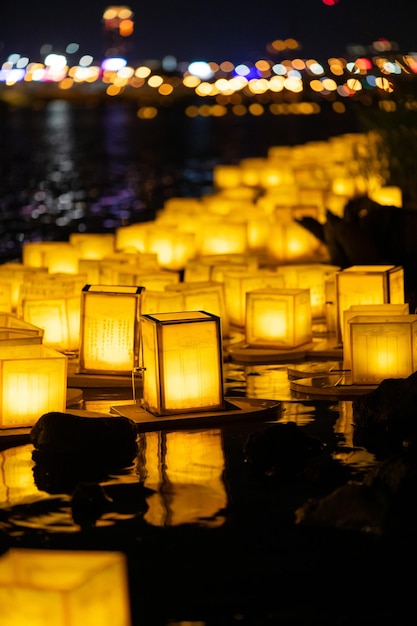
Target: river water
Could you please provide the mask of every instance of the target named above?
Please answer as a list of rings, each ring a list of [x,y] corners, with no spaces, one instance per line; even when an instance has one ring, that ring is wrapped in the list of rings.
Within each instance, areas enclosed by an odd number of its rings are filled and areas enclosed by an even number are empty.
[[[109,100],[93,105],[87,101],[49,100],[21,108],[0,102],[0,262],[19,258],[22,242],[30,240],[66,240],[71,231],[99,232],[111,230],[121,225],[150,219],[168,197],[179,196],[199,197],[212,191],[212,168],[219,163],[235,163],[246,157],[265,157],[271,145],[295,145],[355,130],[351,116],[328,113],[308,116],[295,115],[275,116],[268,114],[262,116],[186,117],[182,105],[174,105],[160,110],[156,118],[149,120],[138,119],[136,103],[125,100]]]

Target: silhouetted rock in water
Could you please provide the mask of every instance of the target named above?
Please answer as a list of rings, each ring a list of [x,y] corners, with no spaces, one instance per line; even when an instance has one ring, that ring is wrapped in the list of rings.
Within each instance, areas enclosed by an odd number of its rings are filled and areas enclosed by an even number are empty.
[[[411,534],[414,538],[417,519],[417,509],[415,505],[415,495],[417,487],[417,457],[414,449],[406,449],[401,453],[390,457],[380,462],[371,469],[361,483],[355,482],[345,484],[320,499],[310,499],[295,511],[295,523],[323,528],[360,532],[382,536],[392,535],[406,539]]]
[[[321,453],[325,447],[319,439],[306,435],[295,423],[291,422],[285,424],[274,424],[261,433],[252,433],[247,439],[244,446],[245,461],[250,467],[254,474],[263,477],[273,478],[277,480],[293,479],[301,474],[309,463]]]
[[[391,378],[383,380],[375,389],[359,397],[352,402],[353,429],[353,438],[354,444],[365,448],[379,458],[383,458],[402,451],[405,447],[410,448],[417,440],[417,371],[406,378]]]
[[[136,424],[131,420],[122,416],[108,417],[92,417],[56,412],[43,414],[31,429],[30,438],[35,449],[32,454],[35,464],[33,471],[36,484],[41,489],[50,493],[70,493],[80,481],[102,481],[113,471],[130,466],[138,453],[137,432]]]
[[[417,210],[380,205],[364,196],[349,201],[346,205],[343,217],[336,216],[329,210],[326,214],[326,221],[323,225],[310,217],[300,218],[299,223],[327,245],[331,264],[345,268],[352,265],[379,264],[399,265],[404,267],[406,301],[410,303],[410,311],[414,312],[417,305]]]

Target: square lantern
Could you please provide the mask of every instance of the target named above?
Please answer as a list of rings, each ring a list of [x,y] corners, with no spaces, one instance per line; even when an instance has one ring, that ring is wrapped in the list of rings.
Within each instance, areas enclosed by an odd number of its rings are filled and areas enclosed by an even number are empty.
[[[38,327],[23,319],[12,314],[0,312],[0,345],[39,344],[43,344],[44,331],[42,328]]]
[[[324,318],[326,314],[326,299],[325,284],[326,280],[334,276],[335,272],[340,271],[341,267],[324,263],[313,263],[304,264],[292,264],[280,265],[277,269],[277,273],[284,275],[285,287],[290,288],[309,289],[311,300],[311,311],[313,319]]]
[[[70,233],[69,238],[69,243],[78,251],[79,259],[88,259],[93,260],[102,259],[115,252],[115,235],[112,233],[81,233]]]
[[[205,310],[217,316],[221,319],[222,331],[222,336],[227,336],[230,330],[229,325],[229,321],[226,307],[224,283],[215,281],[202,281],[198,282],[182,282],[166,286],[166,291],[178,292],[182,297],[182,305],[176,310]]]
[[[79,348],[80,326],[80,312],[81,300],[80,295],[67,296],[42,298],[31,298],[22,300],[22,310],[23,318],[33,324],[42,328],[44,332],[43,343],[48,346],[64,352],[78,352]]]
[[[111,551],[75,551],[11,548],[0,557],[0,587],[1,623],[8,626],[21,626],[30,624],[34,626],[79,626],[84,623],[93,626],[131,626],[131,617],[126,558],[122,553]]]
[[[351,378],[353,384],[378,384],[383,380],[389,378],[408,378],[417,368],[417,315],[387,316],[355,316],[348,322],[350,326]]]
[[[132,370],[138,366],[139,357],[141,298],[143,287],[114,285],[86,285],[81,292],[79,373],[95,373],[121,375],[131,375]]]
[[[224,277],[226,304],[230,323],[238,327],[244,327],[246,323],[246,293],[258,289],[266,287],[275,288],[285,288],[284,277],[276,272],[260,270],[251,272],[246,271],[242,272],[236,271],[231,267],[229,271],[225,272]]]
[[[52,411],[62,412],[66,410],[67,370],[67,357],[61,353],[42,345],[31,345],[0,346],[0,428],[8,428],[32,426],[42,414]]]
[[[350,369],[351,362],[350,349],[350,326],[349,321],[356,316],[365,316],[369,315],[374,316],[388,316],[409,315],[409,303],[397,304],[389,304],[365,304],[351,305],[347,310],[343,311],[343,327],[344,331],[343,352],[343,365],[345,369]]]
[[[312,341],[312,323],[310,289],[276,289],[266,288],[251,291],[246,294],[246,343],[252,347],[278,348],[294,348]]]
[[[142,315],[141,322],[144,373],[143,378],[143,407],[156,416],[194,412],[224,410],[222,342],[220,318],[204,311],[185,311],[181,312]]]
[[[399,304],[404,303],[404,271],[402,266],[386,265],[354,265],[336,273],[337,334],[337,339],[343,343],[343,311],[356,304],[381,304],[392,303]]]

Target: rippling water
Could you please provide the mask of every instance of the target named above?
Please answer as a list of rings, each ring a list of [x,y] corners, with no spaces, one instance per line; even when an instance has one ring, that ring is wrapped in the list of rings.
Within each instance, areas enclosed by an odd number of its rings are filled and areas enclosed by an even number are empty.
[[[0,261],[19,257],[23,240],[66,240],[70,231],[102,232],[129,223],[150,219],[169,196],[199,196],[212,192],[212,171],[217,163],[233,163],[250,156],[266,156],[270,145],[293,145],[320,139],[352,130],[352,121],[344,117],[312,116],[263,117],[187,118],[181,108],[174,106],[161,111],[154,120],[139,120],[134,102],[111,100],[93,106],[88,103],[59,100],[35,103],[30,109],[0,105]]]

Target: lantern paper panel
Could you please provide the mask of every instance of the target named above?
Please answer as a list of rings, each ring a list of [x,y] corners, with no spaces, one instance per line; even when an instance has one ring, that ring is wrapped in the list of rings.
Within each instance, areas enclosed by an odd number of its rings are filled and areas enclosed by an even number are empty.
[[[230,323],[240,327],[244,327],[246,323],[246,293],[258,289],[266,287],[275,288],[285,288],[284,277],[275,272],[264,271],[246,272],[236,272],[232,268],[224,274],[224,280],[226,301],[226,305]]]
[[[78,352],[79,348],[80,326],[80,319],[81,297],[79,295],[59,298],[48,298],[23,300],[22,305],[23,318],[43,329],[44,333],[43,344],[53,348],[66,352]]]
[[[200,282],[183,282],[176,284],[168,285],[165,291],[176,291],[182,295],[183,302],[181,306],[178,310],[202,310],[207,311],[217,316],[221,319],[222,333],[224,337],[228,335],[230,330],[229,320],[226,307],[224,285],[222,282],[214,281],[202,281]]]
[[[277,273],[284,275],[285,287],[290,288],[294,288],[309,289],[311,298],[311,312],[314,319],[321,318],[326,316],[326,295],[325,286],[326,280],[330,279],[335,273],[341,269],[339,266],[322,263],[313,263],[304,264],[295,264],[282,265],[277,268]]]
[[[76,626],[83,624],[91,626],[131,626],[130,603],[128,588],[127,563],[124,555],[120,552],[44,550],[16,548],[11,548],[0,557],[0,604],[2,608],[0,622],[8,626]]]
[[[278,348],[294,348],[312,341],[312,321],[310,291],[306,289],[259,289],[246,293],[246,324],[245,331],[247,344],[253,347]]]
[[[0,428],[10,428],[32,426],[42,414],[52,411],[62,412],[66,410],[67,376],[67,356],[43,345],[0,346]]]
[[[130,375],[133,369],[138,366],[139,357],[141,298],[143,287],[129,286],[87,285],[83,289],[81,295],[80,341],[79,360],[79,371],[83,373],[95,373],[123,375]]]
[[[115,235],[112,233],[70,233],[69,238],[69,242],[78,252],[79,259],[101,259],[111,254],[115,251]]]
[[[338,339],[343,342],[343,311],[347,310],[351,305],[362,304],[384,304],[388,303],[399,304],[404,303],[404,272],[402,266],[386,265],[355,265],[336,273],[337,322],[338,323],[337,332]]]
[[[203,311],[187,311],[151,315],[147,314],[141,316],[141,329],[144,373],[143,380],[143,404],[146,409],[156,415],[215,410],[221,410],[224,406],[222,344],[220,318]]]
[[[143,518],[147,523],[157,527],[176,526],[184,524],[197,524],[201,527],[215,528],[225,523],[226,519],[224,513],[227,509],[228,501],[226,486],[224,479],[225,461],[222,431],[217,429],[167,432],[149,432],[139,435],[145,443],[143,448],[144,452],[138,460],[138,473],[144,477],[144,486],[153,490],[154,494],[147,499],[148,508]],[[170,486],[169,494],[163,487],[168,481]]]
[[[386,317],[390,316],[407,315],[409,314],[409,303],[397,304],[389,304],[373,304],[353,305],[343,312],[344,341],[343,344],[343,364],[345,369],[350,369],[351,362],[350,349],[351,342],[350,339],[350,326],[349,322],[353,317],[358,316],[370,315],[374,316],[379,315]]]
[[[351,363],[351,378],[353,384],[378,384],[383,380],[389,378],[406,378],[416,371],[417,363],[417,315],[388,316],[356,316],[350,319]]]

